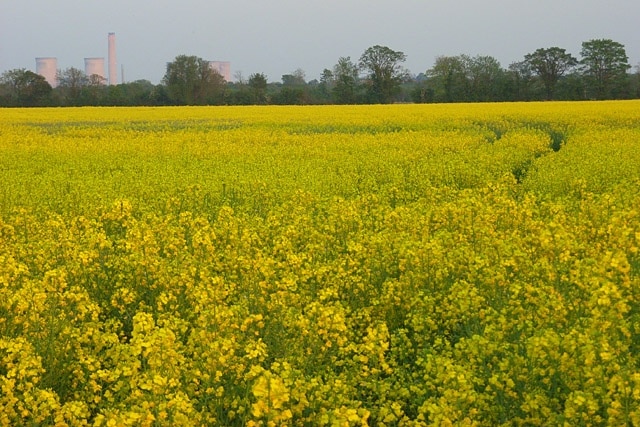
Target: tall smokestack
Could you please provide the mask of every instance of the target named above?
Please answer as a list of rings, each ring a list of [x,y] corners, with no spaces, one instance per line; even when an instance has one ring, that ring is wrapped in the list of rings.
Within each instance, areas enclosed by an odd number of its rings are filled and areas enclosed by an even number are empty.
[[[115,33],[111,32],[112,33],[108,33],[108,75],[109,85],[117,85],[117,77],[116,54],[115,37]]]

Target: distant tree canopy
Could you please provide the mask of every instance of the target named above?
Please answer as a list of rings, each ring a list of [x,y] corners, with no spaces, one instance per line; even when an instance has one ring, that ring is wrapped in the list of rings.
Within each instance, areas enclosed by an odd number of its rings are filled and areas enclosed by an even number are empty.
[[[411,76],[403,66],[408,56],[385,46],[375,45],[365,50],[356,63],[349,56],[339,57],[335,65],[323,69],[319,80],[307,80],[305,71],[299,68],[281,76],[280,81],[269,82],[265,73],[255,72],[245,79],[241,71],[234,73],[236,82],[228,82],[203,59],[196,56],[180,55],[168,63],[161,83],[156,85],[144,80],[111,86],[106,85],[103,77],[96,75],[88,76],[80,69],[70,68],[58,72],[58,86],[52,89],[43,77],[24,69],[9,70],[0,75],[0,106],[91,105],[158,105],[349,104],[406,102],[475,102],[553,100],[612,99],[640,98],[640,65],[631,72],[624,45],[609,39],[593,39],[583,43],[579,60],[560,47],[539,48],[504,69],[495,57],[484,55],[437,56],[432,66],[417,76]]]
[[[267,76],[262,73],[255,73],[250,75],[248,81],[248,85],[251,89],[252,99],[253,103],[259,104],[263,104],[267,102],[267,97],[266,92],[268,83],[267,80]]]
[[[619,43],[609,39],[596,39],[582,43],[581,60],[582,69],[590,88],[594,93],[595,97],[601,99],[616,97],[624,90],[625,79],[627,71],[631,67],[628,62],[628,58],[624,46]]]
[[[434,100],[442,102],[453,102],[466,98],[468,90],[467,71],[463,58],[459,57],[440,56],[436,58],[434,66],[426,72],[430,87]]]
[[[407,78],[408,73],[400,64],[406,61],[406,55],[402,52],[393,50],[385,46],[376,45],[367,49],[360,58],[359,65],[360,69],[367,73],[367,79],[366,84],[371,102],[378,103],[388,103],[392,101],[394,96],[399,90],[401,83]]]
[[[299,68],[289,74],[282,75],[282,82],[284,86],[302,86],[306,84],[306,76],[305,71]]]
[[[453,57],[441,56],[437,58],[434,67],[427,70],[428,84],[431,90],[433,100],[437,102],[458,102],[462,101],[471,102],[499,100],[502,96],[501,91],[505,72],[495,58],[488,56],[481,56],[471,57],[466,54]]]
[[[81,95],[83,90],[89,83],[89,78],[82,70],[72,67],[58,71],[57,76],[58,85],[57,88],[63,102],[68,105],[82,105]]]
[[[553,99],[555,88],[560,78],[573,67],[577,65],[578,61],[564,49],[555,47],[544,49],[537,49],[535,52],[525,55],[525,61],[529,67],[541,80],[545,87],[548,101]]]
[[[331,74],[333,79],[332,92],[335,102],[339,104],[355,104],[358,100],[358,91],[359,73],[357,65],[351,61],[350,57],[340,57]]]
[[[181,105],[203,105],[213,103],[221,100],[223,91],[226,84],[223,77],[210,66],[209,62],[196,56],[179,55],[173,61],[167,64],[166,72],[162,82],[166,86],[169,99],[175,103]]]
[[[37,106],[46,104],[52,92],[52,88],[45,78],[31,71],[24,69],[8,70],[0,76],[0,98],[4,98],[6,101],[0,104],[13,104],[19,106]]]

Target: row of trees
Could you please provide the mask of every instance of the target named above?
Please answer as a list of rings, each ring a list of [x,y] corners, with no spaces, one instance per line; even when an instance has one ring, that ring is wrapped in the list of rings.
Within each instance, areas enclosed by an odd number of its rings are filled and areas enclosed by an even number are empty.
[[[610,39],[595,39],[583,43],[580,60],[560,47],[542,48],[525,55],[522,61],[513,63],[505,70],[493,56],[437,56],[433,67],[414,77],[402,65],[406,60],[406,54],[380,45],[369,47],[356,62],[342,56],[334,66],[323,70],[320,79],[307,81],[303,70],[299,69],[281,77],[281,82],[269,82],[265,73],[254,73],[245,78],[240,72],[235,75],[235,82],[227,82],[200,57],[181,55],[168,64],[161,84],[154,85],[146,80],[106,87],[104,79],[96,75],[88,76],[74,67],[58,72],[58,86],[53,90],[43,77],[24,69],[10,70],[0,75],[0,106],[81,105],[176,105],[319,104],[335,103],[340,104],[406,102],[476,102],[501,101],[607,99],[640,98],[640,66],[632,74],[624,46]]]
[[[582,43],[581,57],[580,61],[565,50],[558,47],[542,48],[526,55],[523,61],[512,63],[507,70],[503,70],[495,58],[488,56],[470,57],[466,55],[451,57],[438,57],[434,66],[428,72],[419,97],[424,100],[440,102],[471,101],[554,99],[601,99],[634,98],[640,96],[639,87],[640,68],[634,75],[627,72],[631,68],[623,45],[608,39],[598,39]]]
[[[157,91],[165,92],[164,87],[160,85],[156,86],[145,80],[114,86],[106,86],[104,78],[97,75],[88,76],[81,70],[74,67],[58,71],[57,76],[58,85],[54,90],[44,77],[26,69],[17,69],[4,72],[0,77],[0,107],[15,106],[23,107],[38,106],[72,106],[95,105],[164,105],[167,97]]]

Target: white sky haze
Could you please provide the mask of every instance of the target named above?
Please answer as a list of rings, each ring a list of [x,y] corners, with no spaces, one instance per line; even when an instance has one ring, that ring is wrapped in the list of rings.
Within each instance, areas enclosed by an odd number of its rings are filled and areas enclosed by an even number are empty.
[[[84,68],[84,57],[107,57],[107,33],[116,32],[118,71],[124,64],[126,81],[146,79],[156,84],[161,81],[168,63],[180,54],[195,55],[208,60],[231,61],[232,75],[240,70],[245,77],[256,72],[266,73],[269,81],[281,81],[281,76],[300,68],[305,71],[308,80],[319,77],[324,68],[333,68],[340,56],[350,56],[355,63],[368,47],[379,44],[407,54],[405,66],[415,75],[430,68],[438,55],[489,55],[498,59],[504,68],[538,48],[558,46],[579,57],[582,41],[607,37],[623,44],[633,67],[640,62],[640,2],[636,0],[512,0],[467,0],[442,1],[420,0],[179,0],[0,0],[0,72],[16,68],[35,69],[35,57],[57,57],[59,68]]]

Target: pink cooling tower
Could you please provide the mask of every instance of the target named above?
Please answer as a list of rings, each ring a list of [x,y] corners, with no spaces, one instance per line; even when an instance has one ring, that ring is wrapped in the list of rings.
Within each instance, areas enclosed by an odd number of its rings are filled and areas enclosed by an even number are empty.
[[[41,57],[36,59],[36,73],[43,76],[54,89],[57,85],[57,59],[52,57]]]
[[[113,33],[108,33],[108,79],[109,85],[117,85],[117,77],[116,54],[115,37],[115,33],[111,32]]]
[[[91,77],[92,75],[96,75],[100,77],[100,81],[103,82],[107,79],[105,79],[104,70],[105,70],[104,66],[105,64],[103,56],[102,58],[84,58],[85,64],[85,72],[86,76]]]

